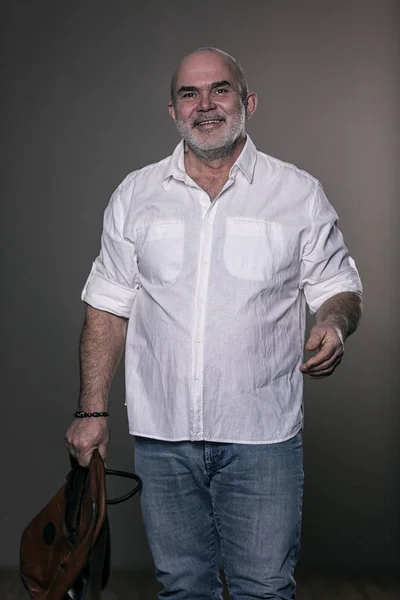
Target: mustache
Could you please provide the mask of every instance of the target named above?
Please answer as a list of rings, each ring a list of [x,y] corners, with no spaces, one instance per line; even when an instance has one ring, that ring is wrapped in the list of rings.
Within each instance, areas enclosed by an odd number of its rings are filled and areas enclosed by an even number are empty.
[[[208,113],[207,116],[204,116],[198,117],[192,121],[192,127],[194,127],[202,123],[203,122],[213,120],[225,121],[226,119],[224,116],[217,113],[213,114]]]

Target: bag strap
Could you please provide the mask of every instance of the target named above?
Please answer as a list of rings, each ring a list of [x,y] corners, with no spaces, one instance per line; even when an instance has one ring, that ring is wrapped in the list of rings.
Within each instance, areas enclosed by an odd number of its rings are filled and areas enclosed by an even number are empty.
[[[138,475],[129,472],[121,471],[117,470],[105,469],[105,475],[116,476],[131,479],[136,481],[136,485],[131,491],[124,495],[116,498],[107,498],[106,503],[109,505],[113,505],[121,503],[127,500],[137,494],[142,488],[142,482]]]
[[[105,469],[105,475],[115,476],[134,480],[136,483],[136,485],[131,491],[124,495],[116,498],[106,499],[106,504],[113,505],[121,503],[129,499],[141,491],[142,487],[142,482],[140,478],[136,474],[129,472],[119,470]],[[72,469],[72,472],[77,470],[83,472],[85,477],[87,476],[88,468],[84,467],[80,467],[76,459],[70,454],[69,456]],[[67,475],[67,480],[71,477],[71,473]]]

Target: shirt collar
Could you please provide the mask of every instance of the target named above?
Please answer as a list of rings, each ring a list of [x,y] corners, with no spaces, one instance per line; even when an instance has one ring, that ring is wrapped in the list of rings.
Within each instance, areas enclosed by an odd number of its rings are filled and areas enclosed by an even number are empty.
[[[257,159],[257,152],[256,147],[248,134],[246,136],[246,142],[244,147],[236,162],[232,165],[230,173],[233,174],[235,170],[240,169],[250,183],[251,183],[254,175],[254,171]]]
[[[180,180],[184,180],[186,175],[185,171],[184,162],[184,140],[181,140],[175,149],[169,160],[164,174],[162,183],[164,190],[166,190],[171,177]]]
[[[251,183],[254,175],[254,171],[257,159],[257,151],[255,146],[248,134],[247,133],[245,146],[238,158],[232,166],[230,172],[233,176],[240,169],[250,183]],[[184,164],[184,142],[182,139],[176,147],[167,164],[163,178],[162,185],[164,190],[166,190],[171,177],[184,181],[186,176]]]

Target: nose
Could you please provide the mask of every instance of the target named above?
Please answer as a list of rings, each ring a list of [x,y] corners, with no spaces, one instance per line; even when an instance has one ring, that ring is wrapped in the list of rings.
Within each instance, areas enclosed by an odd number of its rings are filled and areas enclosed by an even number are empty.
[[[211,110],[216,108],[216,107],[210,92],[205,90],[200,94],[197,109],[199,112],[203,112]]]

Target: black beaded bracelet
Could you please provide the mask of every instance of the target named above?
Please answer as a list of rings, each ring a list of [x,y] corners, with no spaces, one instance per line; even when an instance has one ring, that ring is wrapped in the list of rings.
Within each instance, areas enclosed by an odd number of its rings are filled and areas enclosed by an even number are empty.
[[[99,412],[95,412],[75,411],[77,412],[73,413],[74,417],[77,418],[99,417],[106,417],[110,416],[110,413],[106,411]]]

